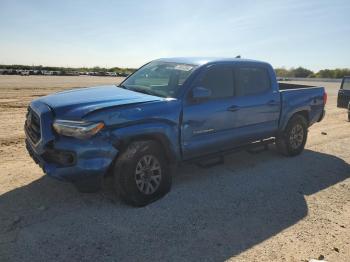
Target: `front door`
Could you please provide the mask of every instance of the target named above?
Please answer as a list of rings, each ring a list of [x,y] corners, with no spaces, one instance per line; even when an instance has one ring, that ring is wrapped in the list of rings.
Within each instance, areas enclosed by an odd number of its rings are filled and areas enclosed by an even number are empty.
[[[233,135],[233,130],[235,126],[234,115],[235,117],[235,108],[232,108],[234,91],[233,88],[234,83],[233,78],[233,70],[231,65],[224,64],[213,65],[206,69],[198,78],[195,82],[194,86],[200,86],[211,90],[211,94],[210,98],[203,101],[187,101],[184,106],[183,110],[182,133],[181,141],[183,150],[184,159],[187,159],[223,150],[228,148]]]

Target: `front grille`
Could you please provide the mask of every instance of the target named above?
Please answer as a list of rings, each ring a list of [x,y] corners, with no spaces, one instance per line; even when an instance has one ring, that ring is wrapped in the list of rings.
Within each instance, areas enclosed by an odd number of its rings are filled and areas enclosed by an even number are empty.
[[[32,142],[37,143],[41,138],[41,134],[40,119],[38,115],[29,107],[28,108],[27,117],[25,123],[25,129],[27,133],[27,134],[32,141]]]
[[[42,164],[37,156],[33,150],[30,144],[26,138],[25,144],[26,142],[26,148],[29,154],[35,162],[37,164],[41,167],[42,167]]]

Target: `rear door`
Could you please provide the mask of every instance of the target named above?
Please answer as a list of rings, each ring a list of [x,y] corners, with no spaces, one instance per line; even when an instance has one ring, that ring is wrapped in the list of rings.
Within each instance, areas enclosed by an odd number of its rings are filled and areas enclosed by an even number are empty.
[[[280,95],[277,89],[272,86],[276,81],[272,79],[267,67],[257,64],[238,64],[234,67],[235,89],[235,94],[233,100],[233,105],[236,109],[236,114],[234,123],[234,127],[236,139],[241,143],[249,142],[275,135],[275,133],[278,128],[278,124],[280,113]]]

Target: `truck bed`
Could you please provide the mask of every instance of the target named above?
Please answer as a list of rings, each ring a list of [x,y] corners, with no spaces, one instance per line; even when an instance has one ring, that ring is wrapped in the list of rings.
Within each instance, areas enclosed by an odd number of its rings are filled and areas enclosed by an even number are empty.
[[[323,87],[303,85],[284,83],[279,83],[279,88],[281,99],[281,113],[280,128],[283,128],[296,110],[308,112],[308,119],[309,125],[321,120],[323,115],[324,105],[324,95],[325,91]]]
[[[287,90],[294,89],[311,88],[316,88],[317,86],[304,85],[298,84],[294,84],[288,83],[278,82],[279,88],[279,90]]]

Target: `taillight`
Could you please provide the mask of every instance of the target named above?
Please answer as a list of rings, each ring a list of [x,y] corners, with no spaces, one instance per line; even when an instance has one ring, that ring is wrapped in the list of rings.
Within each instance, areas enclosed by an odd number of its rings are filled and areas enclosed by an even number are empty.
[[[326,92],[324,92],[323,97],[324,106],[326,104],[327,100],[328,97]]]

